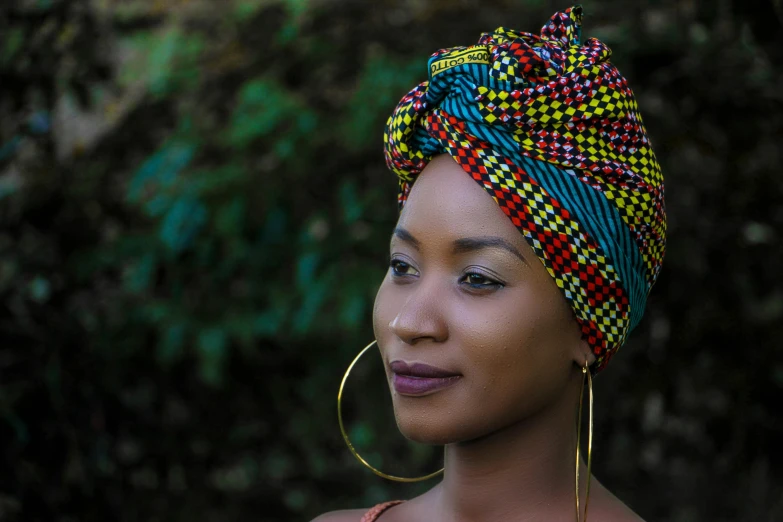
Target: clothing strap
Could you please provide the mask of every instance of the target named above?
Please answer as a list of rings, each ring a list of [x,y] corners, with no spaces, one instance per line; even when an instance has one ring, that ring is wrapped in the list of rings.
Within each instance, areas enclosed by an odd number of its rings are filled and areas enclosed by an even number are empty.
[[[385,511],[394,506],[400,504],[405,501],[399,500],[395,501],[390,501],[379,504],[373,507],[361,518],[360,522],[375,522]]]

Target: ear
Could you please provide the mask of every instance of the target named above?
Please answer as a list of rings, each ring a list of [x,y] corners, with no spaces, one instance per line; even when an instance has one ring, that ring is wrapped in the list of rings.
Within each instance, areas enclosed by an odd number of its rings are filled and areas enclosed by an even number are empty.
[[[574,345],[573,353],[572,355],[574,362],[578,367],[583,368],[586,360],[589,367],[595,362],[595,356],[586,340],[580,338],[580,341]]]

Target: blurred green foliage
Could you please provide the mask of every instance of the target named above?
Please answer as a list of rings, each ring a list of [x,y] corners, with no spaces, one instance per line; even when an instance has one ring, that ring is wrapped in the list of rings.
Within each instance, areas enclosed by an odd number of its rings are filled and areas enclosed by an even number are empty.
[[[305,520],[323,511],[407,497],[429,486],[388,484],[362,470],[344,447],[336,425],[334,397],[347,363],[370,339],[373,295],[386,269],[386,242],[396,217],[396,185],[380,154],[383,123],[399,98],[426,75],[426,57],[438,48],[475,42],[481,32],[502,25],[535,32],[564,3],[498,0],[481,5],[443,1],[197,0],[19,0],[0,7],[0,512],[0,520]],[[775,445],[782,437],[783,368],[778,347],[783,328],[781,141],[783,137],[783,10],[779,1],[669,2],[587,2],[585,33],[603,38],[615,51],[614,60],[634,86],[667,179],[670,239],[666,262],[640,330],[597,383],[596,475],[649,521],[783,520],[783,461]],[[396,474],[421,474],[439,465],[438,449],[406,443],[396,430],[378,360],[362,360],[348,385],[345,414],[355,444],[372,463]]]

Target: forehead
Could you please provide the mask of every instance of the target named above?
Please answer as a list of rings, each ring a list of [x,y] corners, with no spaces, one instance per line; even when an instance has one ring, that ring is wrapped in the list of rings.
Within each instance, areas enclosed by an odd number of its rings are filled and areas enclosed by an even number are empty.
[[[469,236],[489,235],[502,237],[518,245],[525,243],[520,233],[489,194],[447,154],[433,159],[419,175],[412,188],[400,215],[398,225],[405,228],[415,235],[424,234],[452,239]]]

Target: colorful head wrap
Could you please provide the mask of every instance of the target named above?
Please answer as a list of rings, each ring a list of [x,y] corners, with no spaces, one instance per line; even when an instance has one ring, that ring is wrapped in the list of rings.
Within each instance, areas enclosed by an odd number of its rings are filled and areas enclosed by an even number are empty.
[[[659,273],[665,249],[666,222],[661,171],[652,150],[631,88],[608,59],[612,51],[594,37],[581,46],[581,5],[556,13],[543,28],[540,36],[501,28],[482,35],[477,45],[439,50],[429,59],[429,81],[420,84],[402,98],[388,121],[384,139],[387,166],[400,178],[399,204],[402,209],[415,178],[435,154],[448,153],[491,195],[532,247],[571,305],[586,339],[597,357],[592,371],[601,371],[641,319],[648,294]]]

